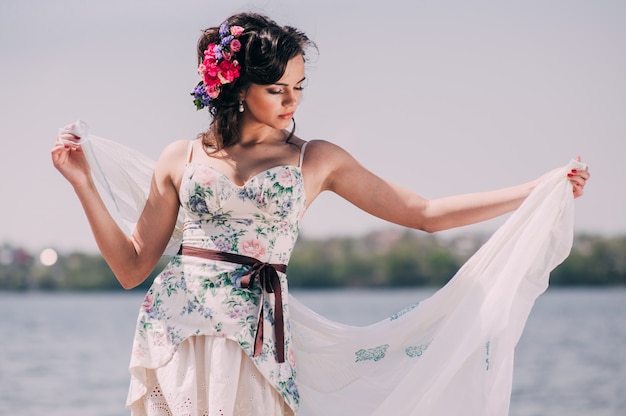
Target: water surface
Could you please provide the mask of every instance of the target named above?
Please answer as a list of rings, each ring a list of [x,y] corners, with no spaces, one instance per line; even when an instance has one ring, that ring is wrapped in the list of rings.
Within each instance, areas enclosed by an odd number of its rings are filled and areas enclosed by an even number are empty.
[[[0,415],[39,416],[114,416],[128,414],[124,407],[129,377],[127,370],[136,316],[144,294],[133,292],[93,294],[24,294],[0,293]],[[551,289],[537,301],[517,349],[510,416],[609,416],[626,415],[626,289]],[[359,325],[373,323],[431,294],[433,290],[355,290],[293,291],[298,299],[321,314],[338,321]]]

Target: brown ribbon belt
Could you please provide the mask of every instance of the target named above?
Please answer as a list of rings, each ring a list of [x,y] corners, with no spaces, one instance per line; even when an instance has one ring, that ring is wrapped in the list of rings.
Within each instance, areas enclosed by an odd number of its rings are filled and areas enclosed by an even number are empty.
[[[179,254],[239,264],[250,267],[249,271],[241,278],[241,288],[251,288],[257,280],[263,290],[269,293],[274,293],[275,299],[274,317],[275,321],[274,327],[278,362],[284,362],[284,324],[282,294],[278,272],[286,273],[287,266],[283,264],[276,264],[264,263],[255,258],[243,255],[189,246],[180,246]],[[263,347],[263,302],[261,299],[261,306],[254,347],[254,356],[260,355]]]

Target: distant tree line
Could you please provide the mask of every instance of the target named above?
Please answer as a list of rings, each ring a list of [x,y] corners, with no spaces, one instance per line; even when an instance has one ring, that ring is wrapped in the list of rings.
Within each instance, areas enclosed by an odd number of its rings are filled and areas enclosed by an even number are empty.
[[[459,268],[486,240],[485,236],[478,235],[444,239],[412,231],[387,231],[373,233],[363,237],[353,237],[320,239],[302,239],[298,241],[289,265],[290,286],[308,288],[341,287],[393,287],[416,286],[443,286]],[[53,266],[43,266],[35,256],[23,249],[4,244],[0,249],[0,290],[26,291],[31,290],[122,290],[119,284],[104,260],[99,254],[75,253],[60,256]],[[570,256],[551,273],[551,286],[594,285],[626,285],[626,236],[610,237],[586,234],[576,236]],[[145,290],[168,261],[164,258],[138,290]]]

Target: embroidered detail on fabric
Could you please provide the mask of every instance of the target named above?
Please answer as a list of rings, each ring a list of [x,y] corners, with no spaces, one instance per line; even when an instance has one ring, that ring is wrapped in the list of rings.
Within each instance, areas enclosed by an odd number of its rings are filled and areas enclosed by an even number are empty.
[[[404,315],[414,309],[419,305],[419,302],[409,306],[402,310],[396,313],[392,314],[389,318],[390,321],[393,321]]]
[[[147,416],[169,416],[175,414],[189,414],[193,406],[190,398],[187,398],[176,406],[175,413],[172,412],[171,405],[173,402],[172,398],[166,398],[158,385],[153,389],[152,393],[147,396],[145,401],[144,408]],[[208,412],[204,412],[201,416],[208,416]]]
[[[485,350],[486,356],[485,360],[486,366],[486,371],[489,371],[490,369],[490,341],[487,341],[485,345]]]
[[[414,346],[409,346],[405,348],[405,352],[408,357],[413,358],[422,356],[423,352],[427,349],[430,344],[430,342],[426,344],[422,344]]]
[[[366,349],[361,349],[355,352],[356,358],[356,362],[371,360],[376,362],[384,358],[386,354],[387,349],[389,348],[389,344],[384,344],[374,348]]]

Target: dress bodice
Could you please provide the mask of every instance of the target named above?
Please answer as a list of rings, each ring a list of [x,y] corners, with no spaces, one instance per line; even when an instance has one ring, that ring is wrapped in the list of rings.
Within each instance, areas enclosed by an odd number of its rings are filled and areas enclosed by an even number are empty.
[[[129,393],[129,402],[133,402],[146,393],[145,388],[141,381],[141,368],[158,368],[169,362],[178,346],[191,336],[224,337],[236,342],[293,410],[297,412],[299,395],[295,381],[295,357],[292,345],[288,305],[288,283],[284,270],[278,273],[278,284],[273,284],[273,293],[263,290],[258,282],[246,288],[242,284],[243,276],[250,271],[250,266],[232,262],[209,259],[181,253],[174,255],[149,289],[139,314],[131,364],[138,371],[135,380],[136,389]],[[298,165],[278,165],[258,173],[240,186],[210,165],[191,160],[191,144],[179,191],[182,217],[182,246],[215,250],[252,257],[263,263],[287,265],[298,235],[300,223],[306,205],[302,172],[303,146]],[[275,325],[277,321],[277,309],[283,313],[283,340],[281,348],[284,361],[280,361]],[[261,334],[261,354],[256,354],[257,334]]]
[[[264,262],[287,264],[298,235],[300,222],[305,209],[305,196],[301,168],[294,165],[280,165],[263,171],[254,176],[241,186],[234,183],[225,175],[207,164],[190,161],[186,166],[181,184],[180,195],[184,219],[183,226],[183,245],[199,247],[240,254],[256,258]]]

